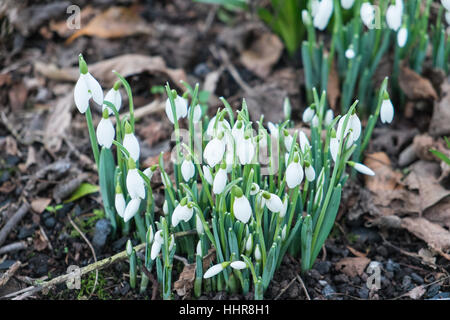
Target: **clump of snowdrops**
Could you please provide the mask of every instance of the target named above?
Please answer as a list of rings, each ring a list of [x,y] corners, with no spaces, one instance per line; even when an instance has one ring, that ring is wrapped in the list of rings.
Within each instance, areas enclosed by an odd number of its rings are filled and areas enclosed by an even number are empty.
[[[448,72],[450,53],[450,39],[444,21],[450,26],[450,0],[442,0],[435,26],[430,23],[430,10],[433,0],[397,0],[379,1],[357,0],[308,0],[307,9],[302,11],[302,19],[307,28],[307,40],[302,43],[302,54],[308,98],[312,101],[312,87],[326,89],[332,68],[337,69],[341,93],[340,106],[342,114],[347,112],[352,100],[357,97],[360,101],[360,114],[366,116],[373,113],[376,107],[376,93],[372,83],[372,79],[383,58],[388,54],[391,48],[393,51],[392,90],[400,98],[398,102],[402,101],[403,93],[397,83],[402,62],[420,75],[430,47],[432,66]],[[324,39],[329,39],[329,46],[324,45],[324,41],[318,41],[319,35],[316,31],[325,31],[328,27],[331,38],[325,35]],[[324,52],[326,46],[329,52]]]
[[[87,63],[79,55],[80,77],[74,89],[75,105],[86,116],[94,157],[98,167],[100,185],[105,211],[116,233],[120,229],[124,235],[135,229],[134,235],[145,245],[144,262],[137,258],[137,253],[129,240],[126,247],[130,262],[130,284],[135,289],[138,269],[142,271],[140,289],[145,292],[149,280],[147,274],[155,267],[163,298],[172,299],[172,272],[175,253],[189,263],[195,263],[194,295],[198,297],[204,292],[225,290],[245,294],[253,290],[255,299],[263,299],[264,293],[287,252],[300,259],[303,272],[311,268],[333,226],[341,199],[342,189],[348,177],[347,166],[362,174],[375,175],[371,169],[351,159],[360,141],[367,145],[378,117],[393,119],[393,108],[386,91],[387,78],[380,91],[376,110],[365,129],[357,115],[358,100],[354,102],[342,116],[334,117],[332,111],[326,109],[326,92],[320,95],[313,89],[313,104],[304,111],[303,118],[310,126],[309,131],[293,129],[289,100],[284,103],[285,121],[277,124],[269,123],[266,130],[263,114],[257,122],[251,122],[245,100],[236,114],[225,99],[221,97],[224,107],[218,109],[214,117],[208,118],[205,109],[198,104],[198,85],[193,89],[186,83],[186,92],[180,95],[166,84],[167,99],[165,113],[174,126],[175,146],[172,152],[174,179],[166,172],[161,152],[158,165],[143,169],[139,167],[140,146],[135,134],[133,101],[129,84],[120,74],[116,73],[118,80],[104,98],[101,86],[88,71]],[[151,179],[158,172],[164,185],[165,202],[160,214],[156,214]],[[95,130],[89,105],[90,98],[103,108],[102,118]],[[129,114],[121,117],[122,101],[120,91],[123,85],[129,97]],[[181,128],[187,121],[187,129]],[[111,151],[114,145],[116,155]],[[115,126],[110,119],[115,118]]]

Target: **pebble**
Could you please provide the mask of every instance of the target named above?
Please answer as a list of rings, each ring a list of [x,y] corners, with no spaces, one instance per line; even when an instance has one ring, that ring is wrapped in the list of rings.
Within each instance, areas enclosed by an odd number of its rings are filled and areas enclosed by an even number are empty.
[[[413,286],[411,277],[407,275],[403,277],[402,283],[402,287],[403,289],[408,291],[411,290]]]
[[[95,226],[95,231],[92,243],[95,249],[99,251],[105,246],[107,238],[111,231],[111,224],[109,220],[107,219],[101,219],[99,220],[98,220]]]
[[[450,292],[442,292],[434,296],[430,299],[428,300],[441,300],[445,299],[446,300],[450,300]]]
[[[316,269],[319,273],[323,275],[328,273],[332,265],[330,261],[320,261],[315,264],[314,269]]]
[[[129,238],[125,236],[113,242],[112,247],[113,251],[115,252],[125,250],[125,245],[128,239]]]
[[[322,289],[322,293],[326,298],[327,296],[327,298],[332,296],[335,292],[335,290],[328,284]]]
[[[206,63],[201,63],[197,65],[196,65],[194,69],[194,74],[198,77],[203,77],[207,75],[210,71],[210,70]]]
[[[12,260],[6,260],[1,263],[0,264],[0,270],[5,270],[10,268],[16,261]]]
[[[334,277],[334,282],[339,283],[348,283],[349,281],[348,276],[344,274],[339,274]]]
[[[390,259],[386,262],[386,271],[391,272],[392,272],[396,271],[400,269],[400,265],[399,264],[394,262]]]
[[[437,295],[438,294],[441,287],[442,286],[438,283],[437,283],[430,286],[427,292],[427,297],[433,297]]]
[[[56,220],[51,213],[47,212],[43,214],[44,224],[47,228],[53,228],[56,224]]]
[[[26,238],[31,236],[34,232],[36,226],[32,225],[34,226],[28,227],[30,228],[25,227],[21,227],[19,230],[18,236],[17,236],[19,240],[22,240]]]
[[[10,179],[10,174],[9,172],[5,170],[5,172],[4,170],[0,176],[0,184],[1,184],[6,181]]]
[[[361,287],[358,291],[358,296],[362,299],[368,299],[369,297],[369,290],[365,287]]]
[[[411,276],[412,280],[418,284],[424,284],[424,279],[416,273],[412,272],[414,273],[411,273]]]

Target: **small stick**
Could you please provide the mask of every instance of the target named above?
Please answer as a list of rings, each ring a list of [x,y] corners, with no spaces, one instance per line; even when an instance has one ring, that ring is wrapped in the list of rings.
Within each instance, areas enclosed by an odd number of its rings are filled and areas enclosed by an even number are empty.
[[[19,268],[21,266],[21,262],[20,261],[16,261],[0,278],[0,287],[4,286],[10,279],[15,273]]]
[[[278,300],[278,298],[282,296],[289,287],[294,283],[297,278],[295,277],[294,277],[285,288],[283,288],[280,292],[274,299],[274,300]]]
[[[304,291],[307,298],[307,300],[311,300],[310,296],[309,295],[305,285],[301,277],[300,278],[300,274],[299,276],[298,273],[296,278],[300,283]]]
[[[20,242],[15,242],[4,246],[0,248],[0,255],[14,251],[22,250],[28,247],[25,241],[18,241]]]
[[[24,202],[18,210],[8,221],[5,225],[0,231],[0,246],[2,245],[13,228],[19,223],[29,210],[30,206],[27,202]]]

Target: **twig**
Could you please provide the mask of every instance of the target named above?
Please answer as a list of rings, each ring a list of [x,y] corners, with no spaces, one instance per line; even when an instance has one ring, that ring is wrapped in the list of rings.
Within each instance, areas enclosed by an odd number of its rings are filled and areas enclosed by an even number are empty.
[[[307,298],[307,300],[311,300],[311,299],[304,283],[301,277],[300,278],[300,274],[299,276],[298,273],[296,278],[300,283],[304,291]]]
[[[20,261],[16,261],[0,278],[0,288],[6,284],[19,268],[21,266],[21,262]]]
[[[8,221],[5,225],[0,231],[0,246],[2,245],[13,228],[19,223],[29,210],[30,206],[27,202],[24,202],[18,210]]]
[[[15,242],[4,246],[0,248],[0,255],[14,251],[22,250],[28,247],[25,241],[18,241],[20,242]]]
[[[143,263],[142,268],[142,270],[152,283],[152,295],[151,300],[156,300],[158,290],[158,286],[159,286],[157,281]]]
[[[297,277],[294,277],[285,288],[283,288],[280,292],[274,299],[274,300],[278,300],[278,298],[282,296],[291,285],[295,282],[296,278]]]
[[[82,237],[88,245],[90,248],[94,258],[94,261],[97,262],[97,259],[95,251],[92,245],[88,239],[71,218],[69,213],[69,215],[67,217],[72,225],[76,230]],[[89,296],[89,299],[95,291],[97,285],[98,279],[98,269],[95,270],[96,273],[94,285],[92,291]]]
[[[188,265],[189,265],[189,263],[187,259],[183,257],[176,255],[174,255],[174,259],[175,259],[182,262],[185,266]]]

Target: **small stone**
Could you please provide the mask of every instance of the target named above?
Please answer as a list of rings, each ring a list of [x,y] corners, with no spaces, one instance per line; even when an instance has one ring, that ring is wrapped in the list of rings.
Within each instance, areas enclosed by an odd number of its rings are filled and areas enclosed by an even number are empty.
[[[9,172],[5,170],[5,172],[4,170],[0,176],[0,184],[1,184],[6,181],[10,179],[10,174]]]
[[[349,280],[347,275],[343,274],[339,274],[334,277],[334,282],[339,283],[348,283]]]
[[[56,224],[56,219],[54,217],[50,216],[44,219],[44,225],[48,228],[53,228]]]
[[[324,297],[328,298],[332,296],[335,292],[335,291],[328,283],[322,290],[322,295],[323,293]]]
[[[128,239],[129,238],[125,236],[125,237],[120,238],[112,243],[112,248],[114,252],[122,251],[125,250],[125,245]]]
[[[418,284],[424,284],[424,279],[422,277],[415,273],[411,273],[411,276],[412,280]]]
[[[210,69],[207,65],[206,63],[201,63],[197,65],[196,65],[194,69],[194,75],[198,77],[203,77],[207,75],[210,71]]]
[[[403,289],[408,291],[411,290],[413,286],[411,277],[407,275],[403,277],[402,283],[402,287]]]
[[[430,286],[427,292],[427,297],[431,298],[432,297],[436,296],[438,294],[441,287],[442,286],[438,283],[437,283]]]
[[[369,297],[369,290],[365,287],[363,287],[358,290],[358,296],[362,299],[368,299]]]
[[[123,296],[127,294],[130,289],[130,286],[128,282],[125,282],[121,284],[124,286],[120,286],[120,294]]]
[[[0,264],[0,270],[5,270],[10,268],[16,261],[12,260],[6,260],[1,263]]]
[[[318,281],[321,286],[325,286],[328,285],[327,281],[323,280],[320,280]]]
[[[327,261],[320,261],[316,263],[314,267],[319,273],[323,275],[328,273],[331,267],[331,262]]]
[[[26,227],[21,227],[19,230],[18,236],[17,236],[19,240],[22,240],[26,238],[31,236],[34,232],[35,228],[35,226],[32,226],[28,228]]]
[[[310,270],[309,270],[307,274],[312,278],[316,280],[320,280],[321,279],[321,275],[316,269],[312,269]]]
[[[105,245],[106,243],[107,238],[111,231],[111,224],[109,220],[107,219],[102,219],[98,220],[95,226],[95,231],[94,236],[92,242],[93,245],[96,250],[101,251]]]
[[[392,272],[396,271],[400,269],[400,265],[399,264],[394,262],[390,259],[386,262],[386,271],[391,272]]]
[[[442,292],[438,294],[431,298],[430,300],[449,300],[450,298],[450,292]]]

